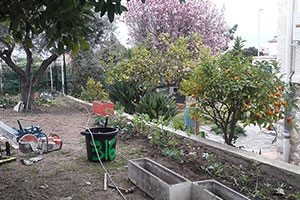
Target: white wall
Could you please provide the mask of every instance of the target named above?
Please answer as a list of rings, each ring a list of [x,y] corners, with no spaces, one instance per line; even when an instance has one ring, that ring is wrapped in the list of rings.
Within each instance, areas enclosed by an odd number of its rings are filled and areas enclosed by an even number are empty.
[[[287,0],[279,0],[278,3],[278,39],[277,56],[279,63],[280,61],[281,71],[283,73],[285,73],[285,63],[286,38],[287,18]],[[295,74],[293,77],[292,81],[296,83],[300,83],[300,45],[296,45],[296,51]]]

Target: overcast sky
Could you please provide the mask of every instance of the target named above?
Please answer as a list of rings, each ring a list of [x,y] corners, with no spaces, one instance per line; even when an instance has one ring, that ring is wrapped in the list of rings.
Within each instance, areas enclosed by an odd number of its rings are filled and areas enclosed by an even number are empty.
[[[238,24],[236,35],[241,36],[245,41],[247,39],[246,46],[255,46],[257,49],[258,43],[258,29],[259,9],[264,9],[261,11],[260,26],[260,46],[263,47],[267,46],[267,41],[273,39],[277,34],[277,23],[278,1],[276,0],[211,0],[216,4],[219,9],[225,6],[225,18],[229,26],[231,27],[235,24]]]
[[[273,39],[277,34],[277,22],[278,0],[212,0],[213,4],[214,2],[218,8],[221,9],[225,6],[225,18],[229,26],[232,27],[236,24],[238,24],[238,28],[235,35],[240,36],[247,41],[244,46],[248,47],[253,46],[257,48],[258,44],[258,18],[259,9],[264,9],[261,11],[260,26],[260,47],[267,47],[268,45],[267,41]],[[122,44],[126,44],[127,35],[127,31],[125,25],[121,24],[118,30],[120,32],[119,37]]]

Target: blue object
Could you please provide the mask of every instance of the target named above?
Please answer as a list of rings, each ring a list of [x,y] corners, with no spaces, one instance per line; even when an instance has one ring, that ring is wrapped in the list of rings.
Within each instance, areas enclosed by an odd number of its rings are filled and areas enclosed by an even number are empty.
[[[184,112],[184,121],[188,129],[192,129],[194,128],[196,123],[195,120],[191,120],[191,116],[189,116],[191,113],[191,111],[194,111],[194,108],[189,107],[191,106],[186,106]]]
[[[38,138],[45,135],[42,131],[42,130],[39,126],[35,126],[27,127],[23,129],[23,128],[18,118],[16,119],[19,126],[19,129],[18,129],[14,127],[11,127],[19,133],[19,138],[20,138],[24,135],[28,134],[32,134]]]

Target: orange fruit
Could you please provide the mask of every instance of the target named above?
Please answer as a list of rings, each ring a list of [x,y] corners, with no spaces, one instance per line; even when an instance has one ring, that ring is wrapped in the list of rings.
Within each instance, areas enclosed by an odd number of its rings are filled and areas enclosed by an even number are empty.
[[[254,73],[250,70],[249,73],[251,75]]]
[[[280,104],[278,102],[274,102],[274,105],[277,106]]]
[[[203,79],[199,78],[197,79],[200,81]]]
[[[290,124],[291,119],[292,118],[288,118],[286,119],[288,124],[289,122]]]
[[[234,80],[237,80],[235,81],[239,80],[239,77],[235,77]]]
[[[191,103],[190,106],[192,107],[196,104],[193,103]]]
[[[280,93],[278,92],[275,94],[278,98],[280,95]]]
[[[284,119],[284,116],[281,116],[281,119]]]
[[[190,97],[195,98],[195,95],[194,94]]]
[[[196,92],[199,92],[201,90],[198,88],[197,87]]]
[[[208,100],[208,97],[206,95],[205,100]]]
[[[281,104],[284,106],[287,104],[284,100]]]
[[[271,109],[270,111],[267,111],[266,114],[271,115],[272,113]]]
[[[279,86],[278,89],[281,90],[283,89],[282,86]]]
[[[196,118],[192,117],[191,116],[191,120],[194,120]]]
[[[244,104],[244,108],[247,108],[249,106],[246,104]]]
[[[230,73],[231,70],[229,69],[227,69],[225,73]]]
[[[272,94],[270,94],[270,98],[273,98],[275,96]]]
[[[275,113],[278,114],[279,112],[279,110],[275,110]]]
[[[270,126],[268,126],[268,130],[272,130],[272,127]]]
[[[259,117],[260,116],[259,113],[256,113],[256,117]]]

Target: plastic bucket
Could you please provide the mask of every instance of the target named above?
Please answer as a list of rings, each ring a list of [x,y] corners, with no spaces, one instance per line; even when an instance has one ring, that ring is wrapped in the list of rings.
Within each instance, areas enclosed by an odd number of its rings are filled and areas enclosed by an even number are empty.
[[[97,151],[99,155],[102,162],[109,161],[113,160],[114,159],[116,155],[116,151],[117,133],[119,130],[118,128],[106,127],[102,127],[104,128],[91,128],[90,130],[93,136],[95,143],[95,147],[93,142],[90,133],[87,128],[86,130],[81,132],[82,135],[85,135],[86,143],[86,148],[87,152],[88,160],[92,162],[98,162],[99,160],[96,151]]]

